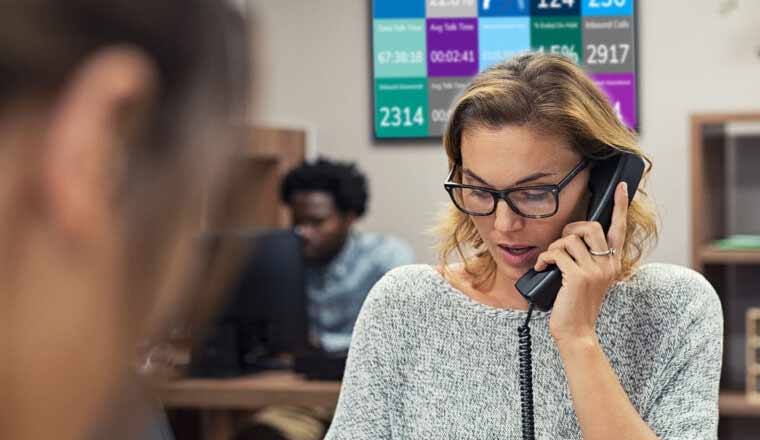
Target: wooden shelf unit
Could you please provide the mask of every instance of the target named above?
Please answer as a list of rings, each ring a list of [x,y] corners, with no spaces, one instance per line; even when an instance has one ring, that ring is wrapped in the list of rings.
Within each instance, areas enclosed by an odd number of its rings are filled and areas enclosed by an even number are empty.
[[[760,264],[760,251],[732,251],[722,250],[709,245],[704,245],[699,251],[698,259],[701,264]]]
[[[745,309],[751,306],[760,306],[760,283],[755,290],[747,280],[760,280],[760,250],[727,250],[716,247],[712,243],[733,234],[748,233],[760,233],[760,200],[760,193],[754,185],[760,174],[747,173],[747,165],[760,167],[760,112],[742,113],[717,113],[695,114],[690,117],[691,203],[691,266],[702,273],[715,288],[723,305],[725,331],[723,369],[720,399],[720,438],[732,440],[755,438],[760,429],[760,403],[749,400],[744,386],[746,382]],[[757,191],[757,206],[747,202],[747,197],[753,198]],[[757,160],[758,164],[747,164],[748,160],[753,162]],[[752,183],[747,186],[748,177]],[[747,289],[757,294],[747,293]]]
[[[250,143],[239,154],[229,183],[214,210],[208,209],[204,216],[202,230],[209,232],[247,232],[260,228],[279,228],[289,226],[290,221],[287,208],[280,200],[279,191],[280,182],[287,172],[304,161],[305,153],[306,133],[302,130],[261,127],[250,127]]]

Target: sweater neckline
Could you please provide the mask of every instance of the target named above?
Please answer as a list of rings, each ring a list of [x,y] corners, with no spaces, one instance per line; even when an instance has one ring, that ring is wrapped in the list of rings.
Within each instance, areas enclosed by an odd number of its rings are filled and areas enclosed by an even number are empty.
[[[522,310],[506,308],[500,308],[481,303],[475,300],[454,286],[440,274],[436,268],[431,265],[424,265],[426,270],[430,273],[432,281],[443,288],[444,292],[453,300],[466,308],[478,313],[496,317],[503,317],[513,319],[525,319],[527,316],[527,310]],[[550,315],[550,311],[542,311],[534,309],[530,320],[547,319]]]

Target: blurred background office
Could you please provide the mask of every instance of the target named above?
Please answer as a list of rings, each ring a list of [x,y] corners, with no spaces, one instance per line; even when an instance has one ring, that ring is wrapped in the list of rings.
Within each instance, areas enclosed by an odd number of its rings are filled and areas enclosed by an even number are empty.
[[[557,4],[579,23],[595,23],[586,12],[595,4],[615,9],[625,41],[598,40],[592,50],[582,44],[539,44],[524,33],[528,45],[573,56],[590,68],[614,45],[627,44],[628,70],[594,71],[602,84],[606,74],[631,75],[621,112],[655,162],[649,189],[657,203],[662,227],[658,247],[646,260],[686,265],[704,273],[722,299],[726,321],[721,401],[720,439],[751,439],[760,435],[760,308],[760,26],[760,2],[752,0],[585,0],[581,1],[459,0],[230,0],[248,26],[245,52],[228,49],[253,66],[252,92],[239,92],[250,112],[233,122],[243,135],[229,165],[232,171],[217,199],[199,189],[200,210],[192,215],[197,256],[205,256],[182,300],[171,302],[171,313],[160,314],[166,337],[146,337],[135,343],[135,369],[143,375],[147,396],[119,402],[124,412],[147,400],[154,402],[143,421],[154,438],[200,439],[265,438],[313,439],[322,438],[336,403],[351,330],[369,286],[387,270],[409,263],[436,264],[435,242],[429,231],[448,199],[442,185],[448,168],[440,137],[447,104],[482,65],[471,60],[475,71],[436,75],[425,73],[426,54],[417,60],[417,49],[403,55],[403,42],[383,42],[382,20],[407,20],[402,29],[414,29],[410,15],[422,21],[422,37],[412,44],[424,48],[425,17],[467,16],[463,24],[481,22],[481,32],[498,6],[526,20],[543,5]],[[447,90],[440,102],[425,101],[423,114],[398,112],[399,125],[426,126],[428,131],[393,132],[393,102],[385,104],[383,92],[404,83],[413,70],[389,73],[382,64],[422,64],[420,83],[423,90]],[[224,277],[217,267],[221,249],[241,255],[234,270]],[[9,47],[24,47],[27,41],[15,39]],[[473,53],[491,50],[474,42]],[[85,20],[79,26],[101,26]]]

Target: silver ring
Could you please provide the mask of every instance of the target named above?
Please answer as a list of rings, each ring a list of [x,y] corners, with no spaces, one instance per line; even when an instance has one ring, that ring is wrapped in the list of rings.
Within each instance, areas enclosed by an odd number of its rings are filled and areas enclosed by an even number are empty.
[[[610,255],[614,256],[616,252],[616,248],[609,248],[607,251],[599,252],[594,251],[590,249],[589,250],[590,254],[594,256],[606,256]]]

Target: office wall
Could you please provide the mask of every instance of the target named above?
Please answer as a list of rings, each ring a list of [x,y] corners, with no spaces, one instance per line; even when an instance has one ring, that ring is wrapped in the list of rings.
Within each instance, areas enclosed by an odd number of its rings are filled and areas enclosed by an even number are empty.
[[[370,179],[372,192],[369,213],[359,226],[363,229],[395,234],[409,241],[414,247],[421,262],[434,261],[433,240],[424,232],[433,224],[436,214],[447,200],[442,185],[446,170],[446,162],[439,141],[385,142],[372,140],[371,83],[370,0],[250,0],[256,23],[257,73],[257,118],[265,123],[304,127],[310,130],[311,144],[319,153],[358,162]],[[689,264],[688,114],[700,111],[760,110],[760,1],[743,1],[739,10],[727,16],[719,15],[719,0],[639,0],[639,50],[641,119],[641,143],[654,159],[655,167],[650,188],[656,198],[662,218],[662,238],[650,260]]]

